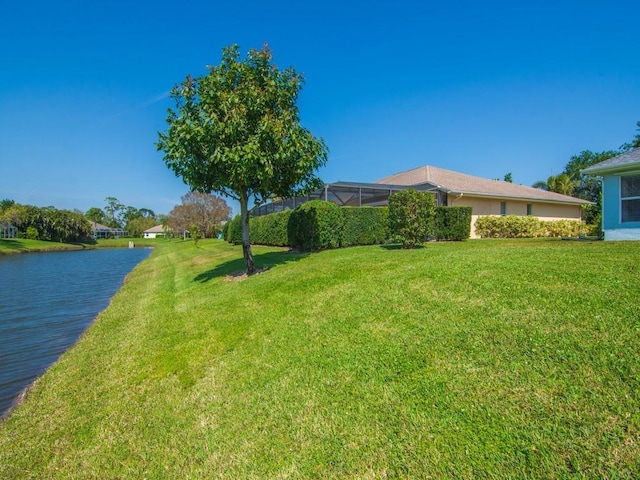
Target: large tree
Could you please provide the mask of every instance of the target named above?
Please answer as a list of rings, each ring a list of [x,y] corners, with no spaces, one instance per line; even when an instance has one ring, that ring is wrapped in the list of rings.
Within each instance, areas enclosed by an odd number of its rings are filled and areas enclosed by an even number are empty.
[[[159,134],[157,149],[163,151],[165,164],[193,190],[206,193],[215,192],[238,200],[240,205],[243,249],[247,273],[252,274],[255,270],[249,235],[249,202],[258,205],[273,197],[287,197],[322,186],[314,172],[327,162],[327,148],[322,139],[318,139],[300,125],[297,101],[304,78],[291,67],[281,70],[273,63],[272,53],[266,44],[261,50],[253,49],[241,60],[237,44],[223,48],[221,63],[217,66],[210,66],[208,75],[196,78],[189,76],[171,91],[177,109],[170,109],[167,117],[168,131]]]
[[[222,223],[230,219],[231,209],[224,199],[207,193],[193,192],[189,192],[181,198],[183,203],[174,207],[169,214],[167,224],[173,231],[181,233],[190,229],[190,227],[195,226],[202,237],[212,237],[221,228]]]
[[[113,197],[106,197],[105,199],[106,205],[104,209],[105,215],[106,225],[112,228],[120,228],[124,227],[124,223],[122,221],[122,215],[125,210],[126,206],[120,202],[117,198]]]
[[[107,222],[107,218],[105,212],[101,209],[97,207],[91,207],[84,213],[85,217],[89,220],[100,224],[104,224]]]

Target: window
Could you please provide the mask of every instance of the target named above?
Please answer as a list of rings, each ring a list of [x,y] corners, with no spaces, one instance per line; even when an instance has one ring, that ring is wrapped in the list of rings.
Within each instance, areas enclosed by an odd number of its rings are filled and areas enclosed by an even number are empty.
[[[500,205],[500,213],[502,216],[506,215],[506,202],[501,202]]]
[[[532,214],[532,204],[527,204],[526,212],[527,216],[531,216]]]
[[[621,222],[640,222],[640,175],[634,175],[630,176],[621,176]]]

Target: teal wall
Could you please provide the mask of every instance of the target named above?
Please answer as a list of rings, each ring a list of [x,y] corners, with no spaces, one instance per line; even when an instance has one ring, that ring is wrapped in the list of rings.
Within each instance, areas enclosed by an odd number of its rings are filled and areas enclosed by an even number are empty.
[[[603,230],[606,230],[620,228],[620,177],[612,175],[610,176],[605,176],[603,180]]]
[[[621,214],[620,210],[621,206],[620,195],[620,174],[616,175],[610,175],[604,176],[603,183],[603,230],[631,228],[635,229],[640,228],[640,222],[629,222],[621,223]]]

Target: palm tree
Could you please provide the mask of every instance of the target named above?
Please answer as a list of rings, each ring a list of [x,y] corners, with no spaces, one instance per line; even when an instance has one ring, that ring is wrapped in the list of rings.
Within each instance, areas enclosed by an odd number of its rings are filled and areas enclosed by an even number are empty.
[[[572,195],[573,191],[580,183],[579,181],[573,179],[572,177],[565,173],[560,174],[555,176],[552,176],[547,180],[548,190],[554,192],[559,193],[565,195]]]
[[[544,190],[549,190],[547,181],[540,180],[538,181],[537,181],[531,186],[534,188],[536,188]]]
[[[534,183],[532,188],[536,188],[571,196],[576,187],[580,185],[579,181],[574,179],[569,174],[564,173],[556,175],[549,176],[546,182],[541,180]]]

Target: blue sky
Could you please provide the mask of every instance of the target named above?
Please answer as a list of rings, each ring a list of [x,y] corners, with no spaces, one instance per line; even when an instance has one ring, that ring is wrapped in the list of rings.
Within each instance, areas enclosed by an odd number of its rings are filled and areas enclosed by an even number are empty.
[[[307,79],[299,100],[302,124],[327,143],[330,151],[328,164],[319,173],[324,181],[374,181],[390,174],[428,164],[489,178],[501,178],[510,171],[515,182],[528,185],[561,171],[571,156],[587,149],[595,151],[614,149],[633,138],[640,115],[640,1],[425,1],[212,1],[44,1],[4,2],[0,27],[0,197],[26,204],[84,210],[105,205],[104,198],[113,195],[126,205],[168,213],[189,188],[166,167],[155,147],[158,132],[166,129],[167,92],[187,75],[205,75],[205,66],[219,63],[222,46],[237,43],[243,53],[268,41],[278,66],[292,66]]]

